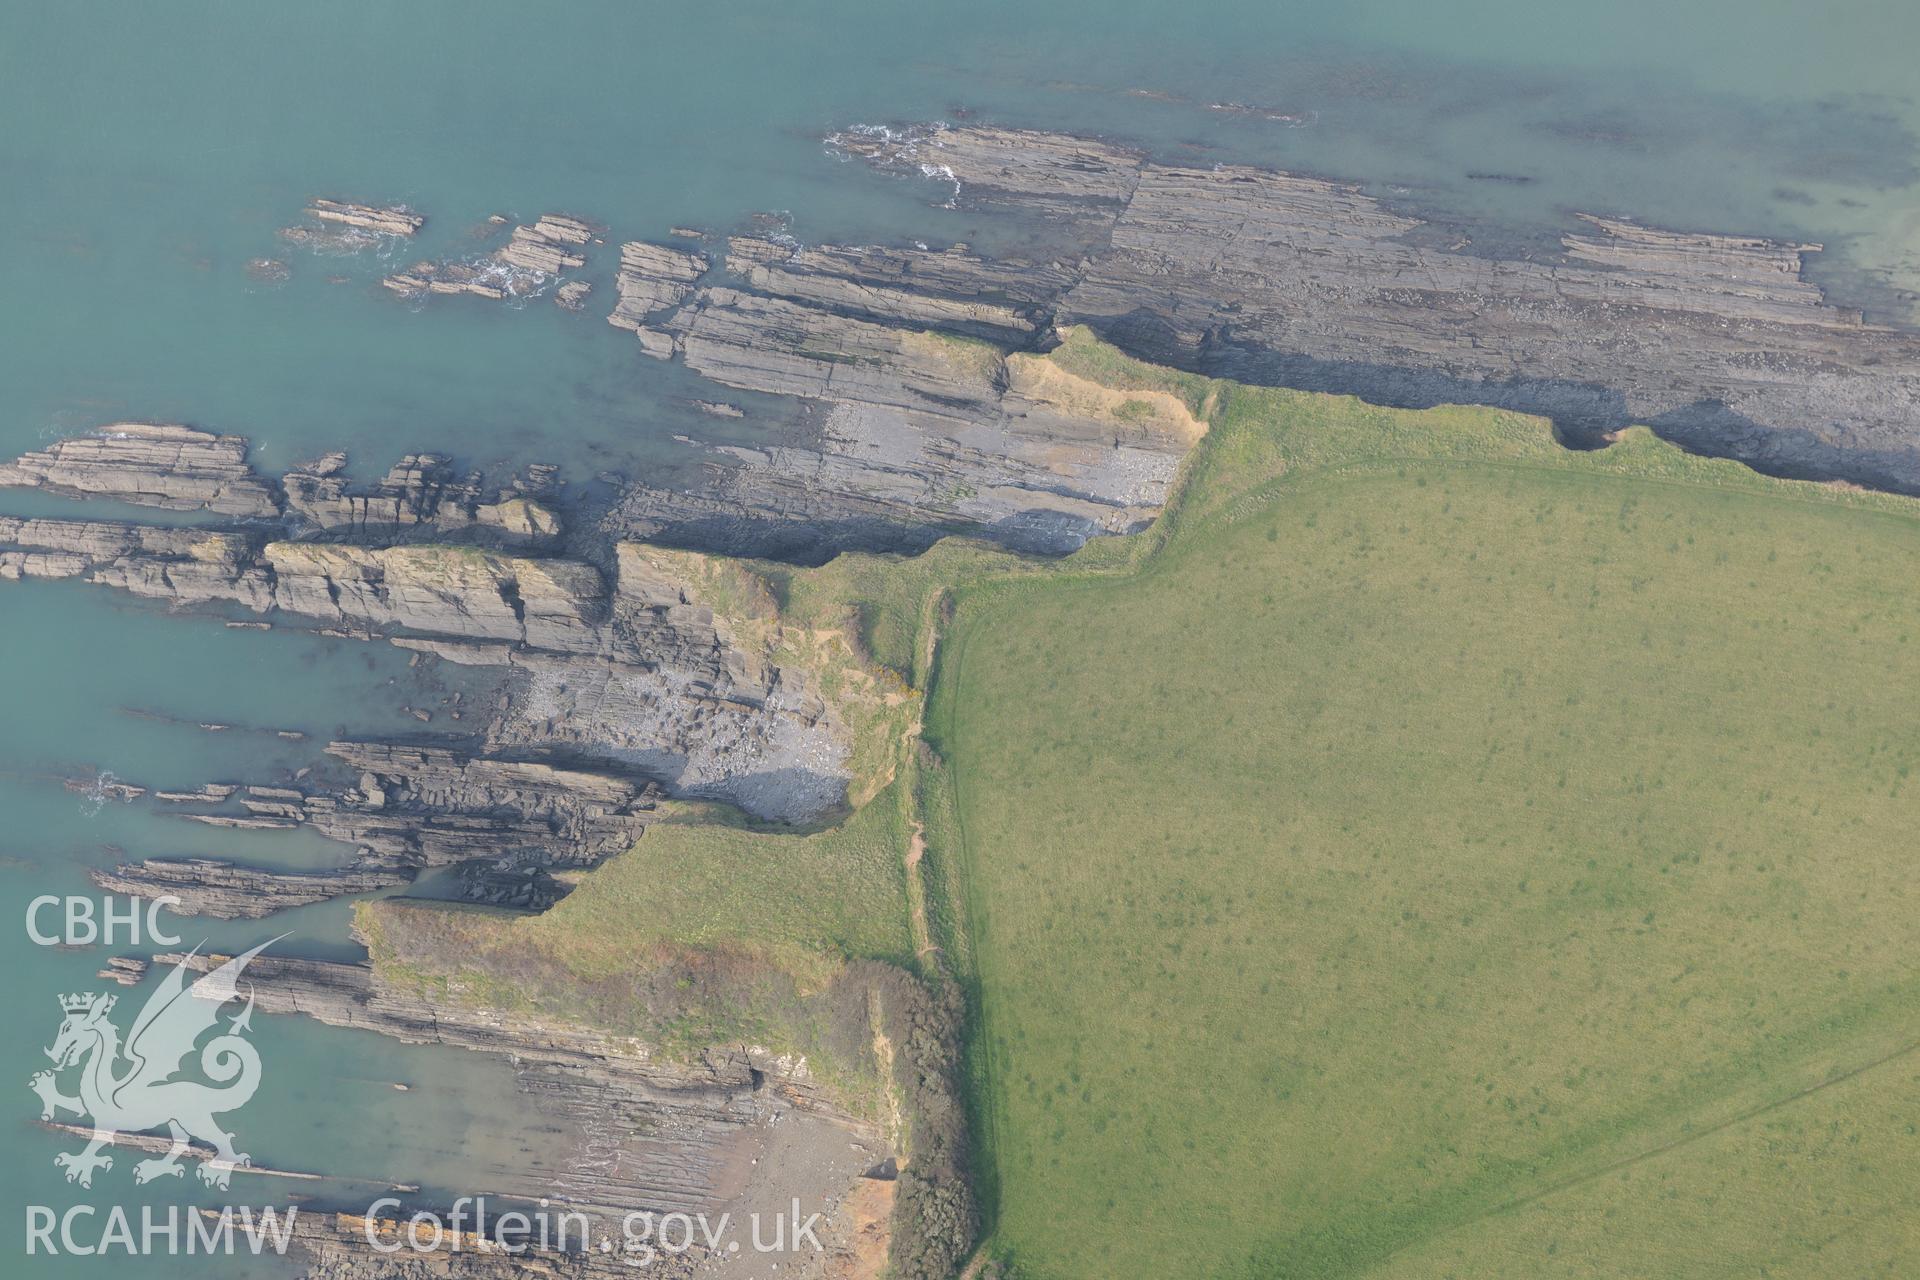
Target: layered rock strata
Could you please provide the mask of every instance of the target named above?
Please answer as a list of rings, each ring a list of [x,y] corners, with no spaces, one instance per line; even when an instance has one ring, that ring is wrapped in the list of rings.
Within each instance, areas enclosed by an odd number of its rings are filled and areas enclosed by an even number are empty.
[[[305,210],[306,223],[283,228],[279,234],[288,243],[325,252],[350,253],[412,237],[425,224],[425,218],[403,206],[377,206],[326,198],[314,198]]]
[[[1484,403],[1548,415],[1587,437],[1638,421],[1687,446],[1786,474],[1846,478],[1911,492],[1920,486],[1920,333],[1864,322],[1859,312],[1831,305],[1803,273],[1804,257],[1820,247],[1747,237],[1661,231],[1616,218],[1586,217],[1554,255],[1507,259],[1478,252],[1468,233],[1399,214],[1354,186],[1245,166],[1160,164],[1129,148],[1054,134],[972,127],[870,132],[838,138],[841,148],[886,169],[929,174],[961,204],[1019,211],[1053,221],[1087,251],[1053,313],[1060,323],[1085,323],[1138,358],[1250,381],[1349,393],[1387,404]]]
[[[317,197],[309,205],[306,211],[309,217],[319,221],[352,227],[391,236],[410,237],[424,225],[425,219],[402,206],[380,207]]]
[[[430,1235],[417,1227],[410,1239],[407,1217],[367,1219],[363,1214],[306,1207],[295,1218],[290,1241],[305,1265],[304,1280],[629,1280],[636,1272],[625,1253],[575,1248],[563,1249],[534,1240],[517,1243],[512,1252],[469,1232],[457,1237],[451,1232]],[[640,1274],[674,1280],[695,1274],[705,1254],[661,1255]],[[438,1220],[449,1221],[448,1211],[442,1205]],[[496,1215],[515,1206],[495,1206]]]
[[[193,593],[188,581],[197,565],[224,582],[240,571],[256,544],[248,535],[190,528],[167,528],[111,522],[28,519],[0,516],[0,580],[74,578],[113,564],[167,565],[180,574],[179,585],[182,594]],[[202,595],[201,599],[225,597]]]
[[[438,539],[476,532],[494,542],[533,545],[556,538],[562,530],[559,515],[534,497],[516,494],[489,501],[479,475],[457,475],[449,457],[436,454],[408,454],[369,490],[358,490],[343,477],[346,456],[336,451],[288,472],[283,480],[288,512],[304,524],[331,537],[396,539],[423,531]]]
[[[329,1025],[369,1030],[410,1043],[441,1045],[500,1055],[512,1062],[531,1120],[566,1137],[561,1143],[543,1143],[492,1169],[473,1170],[475,1178],[491,1178],[490,1193],[533,1201],[544,1198],[616,1220],[628,1211],[708,1213],[726,1199],[740,1153],[777,1140],[767,1121],[831,1126],[843,1142],[868,1145],[876,1161],[886,1154],[866,1127],[839,1113],[824,1098],[802,1063],[745,1047],[712,1050],[689,1062],[667,1062],[633,1039],[589,1030],[560,1018],[482,1008],[393,989],[369,965],[275,957],[270,953],[257,958],[246,971],[255,1006],[263,1013],[298,1013]],[[185,964],[194,972],[208,972],[224,960],[221,956],[167,954],[154,957],[157,965]]]
[[[557,485],[554,467],[530,466],[507,487],[489,490],[478,473],[459,474],[445,454],[407,454],[372,486],[357,485],[345,477],[346,455],[336,451],[295,467],[277,481],[260,475],[249,465],[247,438],[170,424],[120,423],[31,452],[0,466],[0,487],[34,488],[73,498],[96,498],[175,511],[204,511],[247,523],[285,518],[296,536],[362,540],[445,539],[501,546],[538,546],[560,536],[562,521],[546,498]],[[22,522],[3,521],[0,529],[18,532]],[[171,537],[167,530],[152,530],[154,539]]]
[[[847,783],[848,735],[806,672],[772,660],[761,648],[738,639],[665,564],[634,545],[617,549],[612,578],[585,561],[434,544],[388,546],[272,541],[244,532],[0,518],[0,578],[81,578],[175,605],[231,605],[343,634],[390,637],[406,647],[461,664],[503,668],[508,680],[506,707],[487,729],[481,754],[500,758],[459,762],[478,785],[495,788],[544,761],[572,760],[659,782],[678,794],[731,801],[766,819],[815,820],[842,803]],[[315,820],[309,813],[278,812],[258,796],[244,795],[245,812],[206,815],[217,825],[265,829]],[[417,789],[440,783],[455,766],[420,751],[404,757]],[[356,845],[368,842],[365,833],[345,832],[335,837]],[[170,802],[193,805],[196,794],[175,792]]]
[[[71,497],[96,497],[176,511],[207,511],[237,519],[277,516],[279,505],[269,485],[247,463],[247,441],[240,436],[216,435],[175,424],[117,423],[86,435],[69,438],[0,466],[0,486],[32,487]]]
[[[987,334],[1007,343],[1032,341],[1045,318],[1039,300],[1065,276],[990,265],[968,255],[841,250],[792,251],[767,241],[740,238],[729,247],[728,271],[770,293],[708,284],[637,330],[646,353],[679,361],[725,386],[805,400],[814,406],[811,438],[791,445],[710,448],[713,465],[700,484],[673,494],[636,485],[612,513],[615,527],[634,536],[674,540],[719,539],[728,550],[780,550],[778,524],[804,529],[827,549],[876,545],[915,549],[943,531],[974,531],[1021,548],[1063,553],[1099,534],[1136,531],[1158,514],[1180,462],[1204,428],[1190,416],[1172,427],[1157,415],[1135,421],[1067,379],[1035,376],[1034,358],[972,335]],[[981,275],[979,296],[968,302],[962,280],[971,272]],[[756,524],[773,547],[752,547]]]
[[[227,919],[258,918],[337,897],[371,893],[410,882],[412,874],[401,869],[356,865],[336,871],[296,872],[237,864],[209,858],[153,859],[90,871],[89,879],[104,891],[149,899],[172,898],[175,913]]]
[[[761,238],[736,236],[727,242],[727,269],[750,288],[764,294],[849,315],[959,333],[1019,347],[1042,337],[1051,323],[1054,306],[1075,281],[1073,270],[1061,264],[983,258],[958,245],[943,251],[865,246],[797,247]]]
[[[566,892],[546,874],[549,869],[592,866],[639,840],[662,793],[657,785],[622,774],[465,752],[442,746],[342,741],[329,744],[326,752],[352,782],[344,785],[212,787],[198,793],[171,793],[166,800],[173,815],[204,826],[261,831],[307,828],[357,851],[350,862],[337,869],[289,870],[202,858],[148,859],[90,873],[96,886],[145,898],[174,897],[178,913],[252,919],[336,897],[365,894],[409,883],[425,868],[463,865],[463,896],[492,905],[542,910]]]
[[[553,284],[562,272],[584,266],[586,258],[578,249],[593,240],[593,227],[578,219],[549,213],[530,225],[515,226],[507,243],[482,259],[446,262],[421,261],[405,271],[389,275],[381,282],[386,288],[405,297],[466,293],[494,300],[532,296]],[[574,301],[581,300],[577,290],[567,296]]]
[[[622,245],[616,285],[617,304],[608,321],[614,326],[639,333],[651,317],[684,301],[694,285],[710,268],[710,262],[702,255],[643,242],[630,242]]]
[[[516,226],[507,244],[495,254],[496,259],[506,265],[531,272],[553,275],[585,265],[585,256],[575,251],[593,240],[593,228],[580,219],[551,214],[543,216],[530,226]]]

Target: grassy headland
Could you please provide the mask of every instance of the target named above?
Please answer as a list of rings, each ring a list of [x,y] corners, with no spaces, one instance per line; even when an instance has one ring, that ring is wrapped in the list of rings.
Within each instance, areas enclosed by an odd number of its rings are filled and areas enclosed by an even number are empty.
[[[1597,454],[1565,451],[1540,421],[1483,410],[1385,411],[1347,400],[1216,385],[1220,400],[1178,506],[1124,569],[965,587],[944,649],[932,737],[952,766],[946,845],[965,862],[982,1015],[975,1074],[998,1194],[994,1244],[1030,1275],[1462,1276],[1828,1275],[1912,1262],[1911,1215],[1895,1211],[1919,1170],[1920,1069],[1908,774],[1920,752],[1910,727],[1920,709],[1920,503],[1762,478],[1738,466],[1689,457],[1637,429]],[[1082,562],[1128,561],[1127,548],[1106,545]]]
[[[769,832],[690,806],[538,919],[381,903],[362,915],[384,976],[484,1002],[544,1001],[670,1048],[744,1038],[809,1056],[857,1110],[882,1103],[881,1070],[821,993],[872,961],[959,978],[974,998],[973,1091],[992,1251],[1031,1275],[1488,1276],[1861,1273],[1911,1257],[1906,1192],[1919,1172],[1920,1068],[1905,1052],[1920,1004],[1906,867],[1920,681],[1920,602],[1911,591],[1920,503],[1760,477],[1740,466],[1689,457],[1636,429],[1595,454],[1563,450],[1540,420],[1472,408],[1409,413],[1155,370],[1078,333],[1018,377],[1132,419],[1205,427],[1175,503],[1151,530],[1044,563],[953,539],[914,559],[848,555],[816,569],[679,557],[720,613],[818,672],[857,727],[855,816],[823,833]],[[439,925],[383,928],[399,912],[437,912]]]

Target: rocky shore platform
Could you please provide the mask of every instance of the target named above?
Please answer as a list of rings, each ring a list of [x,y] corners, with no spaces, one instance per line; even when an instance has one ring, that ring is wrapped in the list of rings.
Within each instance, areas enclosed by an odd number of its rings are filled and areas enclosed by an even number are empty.
[[[1346,183],[1242,165],[1177,163],[1110,140],[1008,128],[931,126],[851,129],[828,138],[835,154],[930,188],[937,204],[997,219],[1034,247],[1027,257],[991,256],[965,246],[800,244],[782,233],[622,243],[610,324],[634,335],[640,354],[679,363],[780,419],[773,444],[685,443],[696,462],[671,486],[632,476],[602,521],[610,534],[731,554],[818,561],[844,549],[917,552],[945,533],[974,533],[1022,550],[1056,554],[1152,520],[1191,441],[1179,432],[1145,430],[1030,372],[1066,326],[1084,325],[1128,354],[1153,363],[1250,382],[1350,394],[1396,407],[1475,402],[1549,416],[1576,447],[1638,422],[1697,452],[1736,458],[1770,473],[1920,493],[1920,335],[1832,304],[1802,269],[1819,245],[1652,228],[1618,215],[1580,215],[1554,249],[1507,250],[1476,244],[1474,229],[1421,219]],[[564,244],[531,265],[548,272],[570,269]]]
[[[369,1030],[410,1043],[440,1045],[499,1055],[510,1061],[534,1125],[565,1135],[562,1142],[535,1144],[494,1168],[469,1171],[477,1189],[526,1201],[555,1198],[604,1222],[634,1211],[712,1213],[743,1189],[743,1172],[783,1125],[816,1124],[832,1129],[832,1141],[861,1153],[845,1162],[854,1173],[886,1158],[885,1140],[867,1124],[836,1110],[806,1074],[804,1064],[742,1046],[712,1049],[691,1060],[666,1060],[631,1038],[591,1031],[557,1014],[507,1013],[386,986],[370,965],[266,956],[248,966],[256,1008],[265,1013],[298,1014],[332,1026]],[[206,973],[225,960],[222,956],[162,954],[154,962]]]
[[[1124,144],[1052,133],[981,126],[850,130],[831,139],[834,149],[884,171],[930,182],[943,204],[1020,215],[1048,225],[1073,266],[1040,303],[1055,324],[1083,324],[1140,359],[1244,381],[1350,394],[1391,406],[1482,403],[1551,417],[1578,443],[1638,422],[1693,451],[1735,458],[1772,473],[1920,493],[1920,332],[1866,322],[1859,311],[1831,304],[1802,269],[1819,245],[1648,227],[1621,216],[1581,215],[1554,253],[1501,257],[1474,244],[1474,230],[1403,214],[1353,185],[1242,165],[1165,163]]]

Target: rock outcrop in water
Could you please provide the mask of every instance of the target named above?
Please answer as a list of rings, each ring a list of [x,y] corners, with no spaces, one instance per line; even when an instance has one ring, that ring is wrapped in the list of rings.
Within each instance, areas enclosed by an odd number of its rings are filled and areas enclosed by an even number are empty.
[[[552,275],[585,265],[585,257],[574,250],[589,243],[593,237],[593,228],[582,220],[562,215],[544,215],[532,225],[515,227],[507,244],[495,254],[496,259],[506,265],[530,272]]]
[[[410,237],[424,225],[425,219],[402,206],[378,207],[317,197],[308,207],[307,214],[317,220],[372,231],[379,234]]]
[[[556,538],[561,532],[560,516],[536,498],[516,493],[488,501],[479,475],[457,475],[449,457],[436,454],[407,454],[369,490],[356,489],[343,476],[347,456],[333,452],[292,470],[282,479],[289,514],[327,536],[393,540],[422,533],[441,539],[470,533],[497,543],[534,545]]]
[[[418,298],[433,294],[470,294],[494,300],[532,296],[552,284],[563,271],[585,266],[585,256],[576,250],[593,240],[593,227],[577,218],[548,214],[531,225],[515,226],[507,243],[484,258],[460,261],[418,263],[405,271],[388,275],[382,282],[386,288],[405,297]],[[567,296],[577,302],[581,296],[577,289]]]
[[[187,528],[165,528],[121,523],[0,517],[0,580],[75,578],[116,563],[169,566],[180,575],[176,582],[183,600],[193,594],[189,580],[196,566],[206,567],[221,582],[231,578],[251,555],[254,540],[243,534]]]
[[[542,909],[565,893],[547,874],[550,870],[591,866],[632,846],[642,835],[663,792],[657,785],[624,774],[421,744],[339,741],[326,748],[344,782],[338,785],[220,787],[166,797],[171,814],[200,825],[246,830],[287,830],[303,826],[358,852],[338,869],[292,871],[205,859],[150,859],[90,873],[98,887],[146,898],[177,897],[181,913],[252,919],[335,897],[360,895],[408,883],[423,869],[459,865],[468,868],[460,886],[469,900],[524,909]]]
[[[69,438],[0,466],[0,486],[34,487],[71,497],[96,497],[176,511],[205,511],[236,518],[272,517],[278,514],[278,503],[269,485],[247,463],[247,440],[238,436],[212,434],[176,424],[117,423],[87,435]]]
[[[560,536],[561,518],[543,498],[554,486],[553,467],[533,466],[509,488],[489,492],[478,474],[458,474],[444,454],[407,454],[371,487],[358,485],[345,478],[346,454],[334,452],[294,468],[277,482],[258,474],[247,461],[248,440],[238,435],[218,435],[177,424],[121,423],[63,441],[0,465],[0,487],[35,488],[68,497],[97,498],[176,511],[202,511],[249,522],[287,517],[295,534],[372,541],[448,539],[502,546],[536,546]],[[151,537],[166,539],[166,530],[152,530]],[[18,533],[20,521],[7,526]]]
[[[409,883],[412,874],[398,868],[355,865],[335,871],[296,872],[273,868],[248,866],[207,858],[154,858],[110,868],[90,870],[89,879],[102,890],[146,899],[173,898],[176,913],[226,919],[257,918],[335,898],[372,893]]]
[[[630,242],[622,245],[619,271],[616,280],[617,306],[609,318],[609,324],[641,334],[644,342],[643,326],[653,315],[681,304],[711,265],[703,255],[641,242]]]
[[[426,219],[403,206],[375,206],[327,198],[312,199],[305,212],[309,223],[283,228],[280,234],[289,243],[326,252],[354,252],[412,236],[424,225]]]

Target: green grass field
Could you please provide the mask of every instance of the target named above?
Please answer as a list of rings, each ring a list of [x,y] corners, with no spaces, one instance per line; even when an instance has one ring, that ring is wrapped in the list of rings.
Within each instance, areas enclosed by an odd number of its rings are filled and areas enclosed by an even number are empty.
[[[1092,548],[1051,574],[966,588],[941,654],[931,736],[950,764],[934,857],[961,863],[983,1021],[975,1057],[994,1245],[1030,1277],[1199,1276],[1585,1277],[1906,1275],[1920,1269],[1920,890],[1913,887],[1920,711],[1920,504],[1763,479],[1733,465],[1689,458],[1638,431],[1594,455],[1561,450],[1539,422],[1489,411],[1389,412],[1342,400],[1173,379],[1192,403],[1221,396],[1180,505],[1150,538]],[[1168,380],[1084,342],[1066,352],[1114,379]]]

